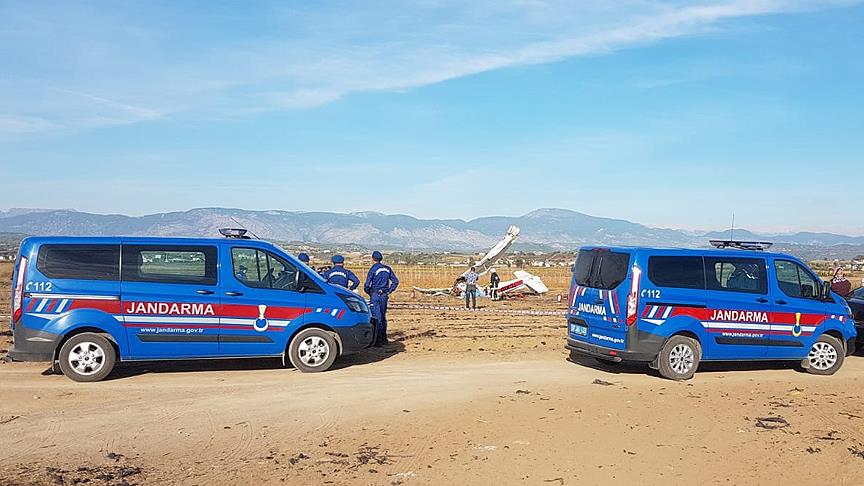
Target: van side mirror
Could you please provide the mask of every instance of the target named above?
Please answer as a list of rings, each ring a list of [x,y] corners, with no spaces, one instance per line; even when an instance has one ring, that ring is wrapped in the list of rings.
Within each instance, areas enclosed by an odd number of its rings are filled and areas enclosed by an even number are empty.
[[[820,290],[820,296],[819,294],[820,300],[826,301],[832,300],[831,295],[831,283],[823,280]]]

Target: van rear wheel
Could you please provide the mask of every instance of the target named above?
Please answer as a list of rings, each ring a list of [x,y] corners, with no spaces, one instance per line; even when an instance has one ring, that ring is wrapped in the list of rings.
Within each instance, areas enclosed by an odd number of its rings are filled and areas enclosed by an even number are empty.
[[[116,364],[116,352],[110,341],[100,334],[94,333],[81,333],[70,338],[62,346],[58,357],[60,368],[64,375],[77,382],[94,382],[102,380],[110,374]]]
[[[822,334],[812,346],[807,358],[804,359],[802,363],[808,372],[817,375],[831,375],[841,368],[844,361],[845,353],[845,349],[842,342],[835,337],[827,334]]]
[[[331,333],[321,328],[309,328],[303,330],[294,337],[289,345],[289,359],[292,365],[299,370],[306,373],[327,371],[336,360],[339,350],[335,339]]]
[[[701,357],[701,346],[697,340],[681,335],[676,335],[667,340],[658,357],[658,370],[663,377],[674,380],[688,380],[695,374]]]

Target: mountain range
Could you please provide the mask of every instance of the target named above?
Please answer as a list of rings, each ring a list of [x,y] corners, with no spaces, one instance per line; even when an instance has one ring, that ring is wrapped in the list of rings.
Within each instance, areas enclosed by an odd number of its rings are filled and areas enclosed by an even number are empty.
[[[412,250],[476,250],[488,248],[500,239],[510,224],[518,225],[521,229],[517,248],[551,251],[575,249],[584,244],[602,244],[668,246],[706,246],[708,239],[727,238],[730,230],[702,233],[671,229],[654,228],[625,220],[597,217],[566,209],[539,209],[517,217],[483,217],[467,221],[456,219],[421,219],[405,215],[391,215],[374,212],[340,213],[272,210],[260,211],[226,208],[197,208],[186,211],[134,216],[86,213],[68,209],[15,209],[0,212],[0,232],[36,235],[215,236],[219,228],[243,226],[262,238],[282,242],[301,242],[324,245],[354,245]],[[734,232],[736,239],[772,241],[782,246],[850,247],[854,253],[858,246],[864,246],[864,236],[848,236],[830,233],[760,234],[737,228]]]

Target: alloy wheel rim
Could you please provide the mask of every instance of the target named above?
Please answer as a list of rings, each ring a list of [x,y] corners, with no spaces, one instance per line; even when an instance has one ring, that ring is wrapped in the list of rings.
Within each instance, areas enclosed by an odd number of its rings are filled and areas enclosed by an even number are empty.
[[[823,371],[831,368],[836,364],[838,357],[837,351],[832,344],[821,341],[817,341],[813,346],[808,356],[810,366],[818,370]]]
[[[310,336],[303,340],[298,347],[298,355],[300,360],[306,365],[312,367],[316,367],[321,365],[328,359],[330,352],[330,347],[324,339],[318,336]]]
[[[68,362],[71,367],[76,373],[84,376],[88,376],[97,373],[104,367],[105,357],[104,349],[99,345],[92,342],[87,341],[76,344],[70,351],[68,357]]]
[[[693,367],[695,360],[695,355],[692,348],[690,346],[683,344],[678,344],[672,348],[669,357],[669,363],[671,368],[678,374],[685,374]]]

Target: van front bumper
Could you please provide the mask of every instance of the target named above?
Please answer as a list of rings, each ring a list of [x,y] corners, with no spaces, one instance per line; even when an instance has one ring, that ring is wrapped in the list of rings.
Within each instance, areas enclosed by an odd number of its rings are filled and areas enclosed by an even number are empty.
[[[623,361],[646,362],[651,362],[657,357],[659,350],[659,346],[656,351],[652,350],[630,350],[626,349],[622,350],[599,346],[576,340],[568,337],[565,348],[573,352],[589,356],[602,358],[610,361],[619,362]]]
[[[372,344],[374,336],[373,325],[368,322],[364,322],[347,327],[335,327],[334,330],[340,338],[341,354],[344,355],[355,353],[367,348]]]
[[[8,352],[8,357],[14,361],[43,362],[49,362],[53,361],[56,348],[61,336],[57,334],[36,330],[29,329],[18,323],[15,327],[13,333],[13,343],[12,347]]]

